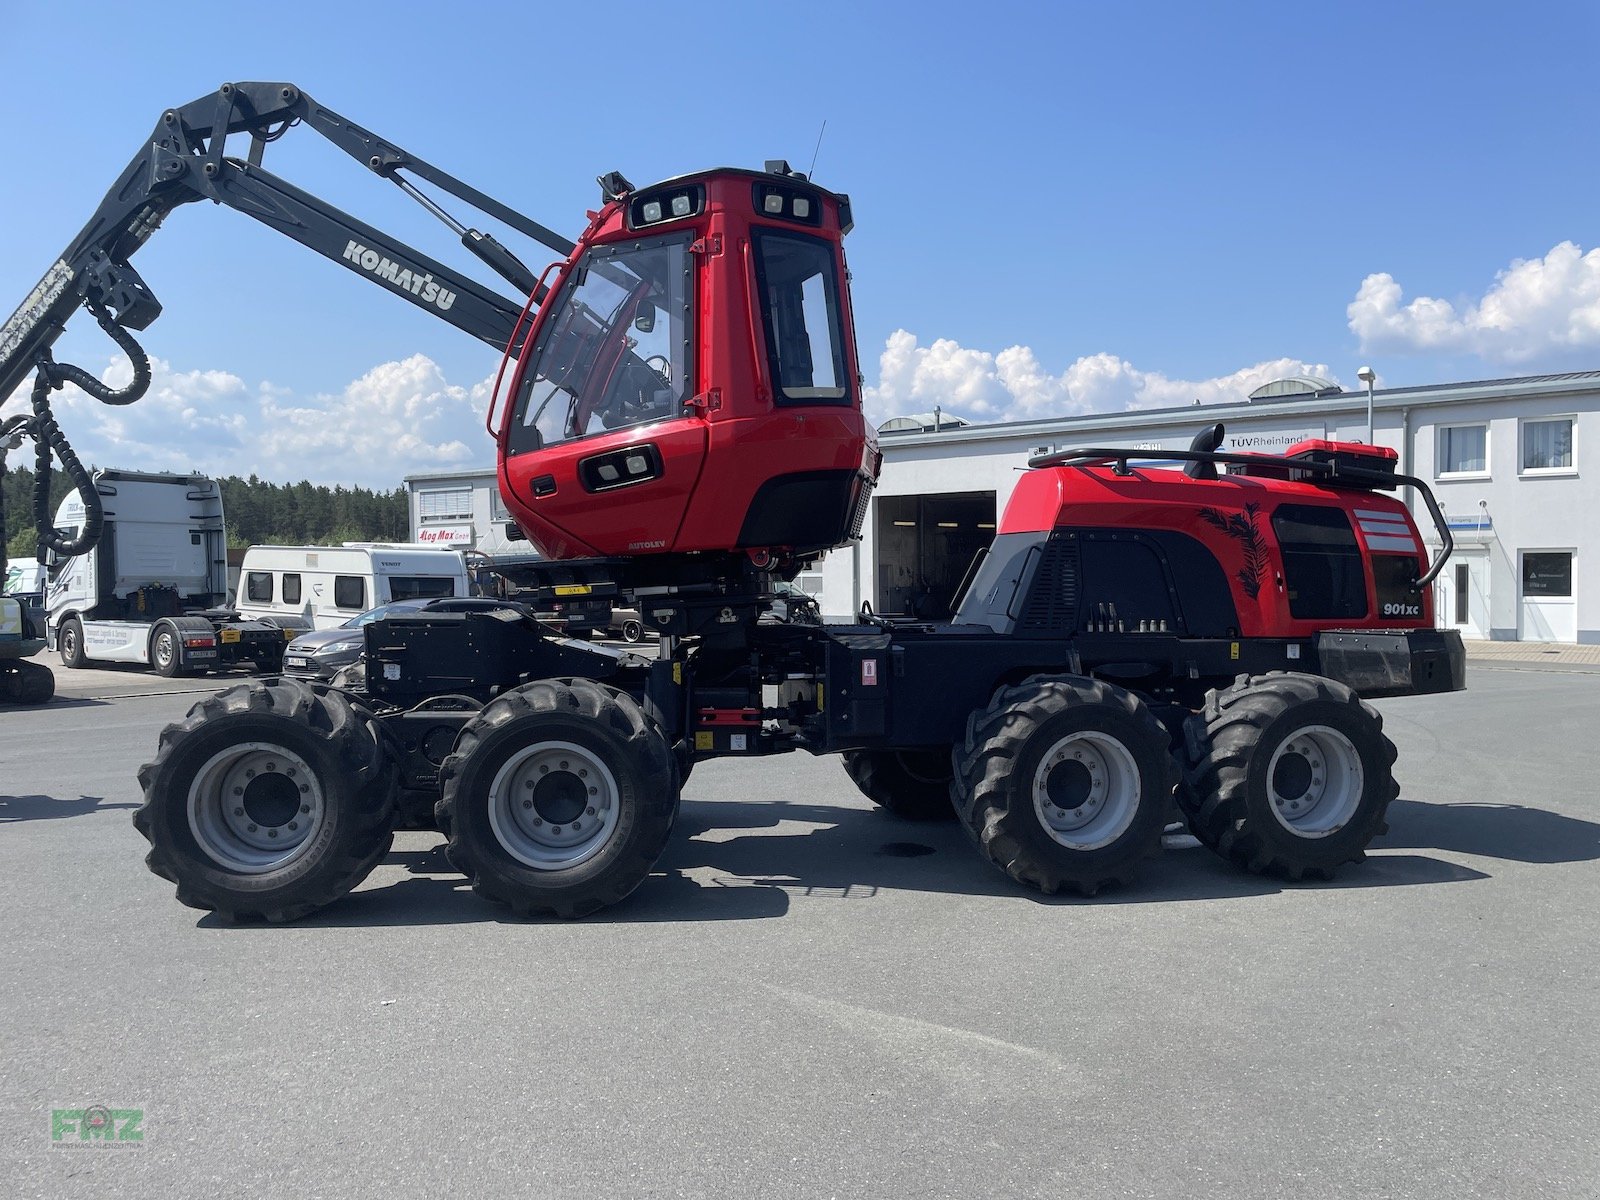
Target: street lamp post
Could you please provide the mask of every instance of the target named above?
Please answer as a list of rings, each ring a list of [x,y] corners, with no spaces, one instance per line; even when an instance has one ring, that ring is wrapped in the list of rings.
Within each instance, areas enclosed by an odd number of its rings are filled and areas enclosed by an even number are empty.
[[[1374,429],[1373,392],[1376,375],[1373,369],[1369,366],[1364,365],[1357,372],[1358,378],[1366,385],[1367,393],[1367,445],[1375,445]]]

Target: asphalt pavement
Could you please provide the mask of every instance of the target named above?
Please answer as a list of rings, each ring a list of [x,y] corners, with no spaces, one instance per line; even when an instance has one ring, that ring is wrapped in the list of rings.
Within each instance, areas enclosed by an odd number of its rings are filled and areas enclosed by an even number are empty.
[[[0,712],[0,1194],[19,1197],[607,1196],[1570,1197],[1598,1195],[1600,811],[1593,784],[1600,675],[1475,666],[1465,694],[1379,702],[1400,752],[1401,797],[1371,858],[1331,884],[1284,884],[1239,873],[1186,838],[1174,838],[1138,885],[1088,901],[1025,894],[982,861],[955,826],[907,824],[872,810],[831,758],[711,763],[696,768],[673,842],[656,872],[627,903],[579,923],[516,922],[473,895],[443,864],[436,835],[408,833],[356,894],[294,926],[230,926],[174,902],[171,885],[147,872],[129,815],[159,728],[219,681],[168,681],[122,670],[47,707]],[[85,1148],[52,1141],[52,1112],[97,1106],[137,1117],[141,1141]]]

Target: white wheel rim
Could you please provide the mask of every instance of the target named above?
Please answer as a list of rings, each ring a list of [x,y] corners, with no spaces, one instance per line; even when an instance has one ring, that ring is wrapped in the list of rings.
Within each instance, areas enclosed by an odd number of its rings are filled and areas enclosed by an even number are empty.
[[[175,654],[174,640],[171,634],[164,632],[157,636],[155,657],[159,666],[165,667],[171,665]]]
[[[537,870],[556,871],[576,866],[593,857],[610,841],[618,826],[621,795],[612,773],[592,751],[569,742],[540,742],[518,751],[497,771],[490,789],[488,812],[492,831],[503,849],[520,863]]]
[[[322,787],[310,765],[299,755],[272,743],[248,742],[221,751],[206,762],[190,786],[187,803],[189,828],[199,848],[217,864],[239,874],[259,874],[284,867],[305,853],[326,816],[326,804]]]
[[[1278,746],[1267,766],[1267,785],[1270,808],[1280,825],[1295,835],[1308,838],[1323,838],[1341,830],[1357,812],[1364,789],[1364,772],[1359,754],[1347,735],[1326,725],[1300,728]]]
[[[1131,753],[1118,738],[1094,731],[1079,731],[1060,740],[1045,753],[1032,777],[1033,808],[1040,823],[1052,839],[1073,851],[1089,851],[1109,845],[1129,829],[1138,811],[1142,789],[1140,773]]]

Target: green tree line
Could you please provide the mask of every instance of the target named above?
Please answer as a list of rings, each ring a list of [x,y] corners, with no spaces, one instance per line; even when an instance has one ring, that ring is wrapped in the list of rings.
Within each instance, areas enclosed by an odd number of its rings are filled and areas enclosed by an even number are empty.
[[[219,476],[230,547],[269,543],[326,545],[347,541],[403,541],[409,537],[409,515],[405,489],[378,491],[360,487],[326,486],[303,481],[291,484],[266,483],[253,474],[247,478]],[[3,505],[7,556],[13,560],[33,559],[36,548],[33,508],[34,472],[19,465],[8,469],[0,479],[0,501]],[[59,471],[52,473],[50,507],[51,515],[70,489],[66,477]]]

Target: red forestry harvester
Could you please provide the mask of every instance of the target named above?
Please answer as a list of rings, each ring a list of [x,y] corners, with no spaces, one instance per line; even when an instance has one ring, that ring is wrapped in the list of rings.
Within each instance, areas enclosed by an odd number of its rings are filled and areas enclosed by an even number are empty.
[[[49,392],[64,380],[100,385],[47,353],[67,316],[84,303],[136,361],[135,392],[149,376],[132,338],[160,309],[127,259],[173,207],[206,197],[263,221],[505,353],[490,418],[505,506],[546,557],[517,578],[546,599],[595,597],[629,605],[661,640],[655,658],[562,638],[511,614],[425,613],[369,625],[363,666],[333,688],[268,679],[208,697],[162,734],[135,821],[182,902],[240,917],[295,918],[339,898],[383,858],[398,819],[437,821],[452,861],[484,896],[527,914],[581,915],[622,899],[644,880],[665,845],[691,768],[706,757],[837,752],[866,796],[901,817],[961,819],[992,863],[1028,886],[1084,892],[1127,880],[1158,845],[1174,796],[1199,840],[1249,870],[1318,877],[1362,856],[1395,793],[1394,750],[1366,696],[1445,691],[1464,686],[1460,638],[1434,629],[1429,588],[1451,540],[1426,485],[1397,472],[1393,453],[1361,445],[1308,441],[1279,456],[1220,454],[1220,426],[1177,455],[1093,448],[1034,459],[946,623],[874,616],[828,625],[777,596],[780,583],[859,532],[880,461],[862,403],[842,243],[852,224],[849,201],[782,165],[702,172],[644,188],[604,175],[601,205],[573,244],[281,84],[239,84],[166,115],[89,224],[0,334],[0,395],[37,369],[34,412],[23,430],[81,475],[49,413]],[[509,300],[263,171],[263,146],[302,121],[426,204],[525,299]],[[493,238],[455,222],[413,179],[465,201],[562,255],[537,277]],[[1413,488],[1438,528],[1445,552],[1431,563],[1398,487]],[[224,153],[229,134],[253,139],[245,160]],[[42,531],[56,554],[76,552],[56,531]]]

